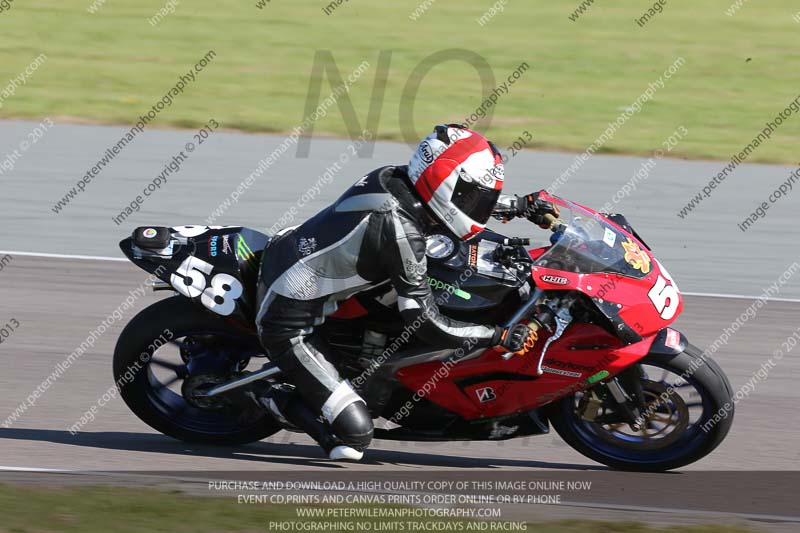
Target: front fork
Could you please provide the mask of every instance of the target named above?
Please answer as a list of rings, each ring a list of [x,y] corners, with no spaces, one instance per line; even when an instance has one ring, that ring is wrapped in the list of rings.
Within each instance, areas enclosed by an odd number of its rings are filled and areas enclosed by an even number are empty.
[[[625,422],[635,431],[639,431],[642,427],[643,419],[642,415],[646,408],[645,398],[642,387],[643,372],[640,365],[634,364],[624,370],[605,384],[608,393],[617,405],[621,416],[621,422]],[[583,418],[594,421],[604,401],[598,395],[597,387],[588,390],[589,399],[583,413]]]
[[[609,382],[607,385],[612,396],[619,406],[624,416],[625,420],[633,430],[637,431],[641,429],[642,419],[642,415],[646,408],[646,402],[642,387],[643,370],[639,364],[634,364],[624,370]]]
[[[645,374],[640,364],[634,364],[624,370],[606,384],[609,393],[620,407],[621,421],[628,423],[633,430],[638,431],[646,424],[647,417],[643,416],[649,411],[643,391],[642,383],[645,378]],[[689,344],[685,336],[676,330],[666,327],[657,334],[650,348],[650,353],[673,355],[681,354]],[[602,404],[595,391],[590,399]]]

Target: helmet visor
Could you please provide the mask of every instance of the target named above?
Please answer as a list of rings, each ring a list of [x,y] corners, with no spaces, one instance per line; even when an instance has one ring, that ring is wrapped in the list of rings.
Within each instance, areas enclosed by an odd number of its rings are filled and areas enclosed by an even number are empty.
[[[494,209],[500,194],[500,190],[491,189],[480,185],[474,181],[469,181],[459,178],[453,193],[451,200],[455,207],[478,223],[483,225],[488,221]]]

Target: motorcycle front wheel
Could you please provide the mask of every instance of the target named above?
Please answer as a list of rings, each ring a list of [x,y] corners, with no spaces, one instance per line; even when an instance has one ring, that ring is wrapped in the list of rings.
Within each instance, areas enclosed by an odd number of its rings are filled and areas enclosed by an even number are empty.
[[[650,354],[640,361],[642,391],[646,405],[639,425],[632,426],[624,420],[609,394],[592,394],[588,389],[557,401],[545,408],[551,424],[564,441],[584,456],[616,469],[632,471],[657,472],[675,469],[695,462],[713,451],[724,439],[732,425],[733,411],[732,388],[721,368],[711,359],[702,357],[702,353],[696,346],[688,345],[685,351],[677,355]]]

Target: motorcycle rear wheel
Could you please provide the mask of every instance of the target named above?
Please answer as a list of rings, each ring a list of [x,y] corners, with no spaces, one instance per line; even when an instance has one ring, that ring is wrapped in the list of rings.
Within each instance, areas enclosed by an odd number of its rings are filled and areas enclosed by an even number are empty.
[[[556,401],[545,409],[551,424],[564,441],[584,456],[619,470],[650,472],[660,472],[675,469],[696,462],[711,452],[723,441],[733,422],[732,388],[725,374],[716,362],[708,358],[702,360],[702,351],[689,344],[685,351],[677,355],[649,354],[640,363],[643,369],[659,369],[664,372],[659,382],[650,371],[642,380],[643,389],[648,402],[648,422],[639,433],[623,423],[605,423],[585,419],[579,408],[583,392]],[[681,391],[693,387],[699,397],[695,400],[682,398]],[[678,380],[666,381],[666,374],[678,375]],[[699,411],[702,407],[701,413],[692,420],[692,410]]]
[[[138,313],[124,329],[116,345],[113,363],[114,378],[123,399],[136,416],[151,427],[168,436],[190,443],[219,445],[238,445],[258,441],[273,435],[281,429],[279,423],[264,409],[260,409],[251,401],[241,401],[244,408],[224,405],[201,408],[188,402],[181,392],[188,390],[184,387],[176,391],[172,385],[178,381],[196,378],[181,367],[181,362],[186,363],[182,351],[176,361],[167,361],[158,355],[162,348],[155,340],[160,338],[164,345],[184,342],[195,337],[206,339],[220,339],[219,346],[225,346],[224,338],[235,342],[242,339],[222,319],[202,309],[182,296],[175,296],[157,302]],[[173,371],[176,377],[167,384],[157,376],[165,369]]]

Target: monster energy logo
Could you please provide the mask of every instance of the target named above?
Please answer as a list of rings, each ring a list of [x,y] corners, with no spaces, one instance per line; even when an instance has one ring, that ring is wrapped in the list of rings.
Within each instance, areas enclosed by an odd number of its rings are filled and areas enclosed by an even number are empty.
[[[250,248],[242,236],[240,235],[237,241],[237,246],[236,250],[237,256],[240,260],[248,261],[252,260],[255,256],[254,252]]]
[[[442,281],[429,276],[428,276],[427,280],[429,285],[434,289],[441,290],[445,290],[463,299],[467,300],[471,299],[471,294],[462,290],[451,284],[446,283]]]

